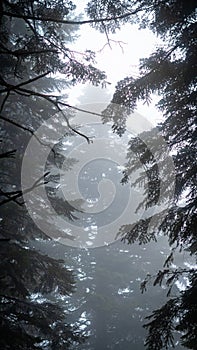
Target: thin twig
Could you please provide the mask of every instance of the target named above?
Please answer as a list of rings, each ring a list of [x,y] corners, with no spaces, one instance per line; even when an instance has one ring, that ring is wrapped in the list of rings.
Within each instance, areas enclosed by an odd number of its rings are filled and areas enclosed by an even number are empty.
[[[127,43],[120,40],[117,40],[109,39],[109,41],[119,45],[119,46],[121,49],[122,53],[124,53],[124,50],[122,44],[127,45]],[[105,43],[103,47],[96,52],[101,53],[104,49],[104,48],[110,44],[107,43],[109,42]],[[110,47],[111,49],[111,46]]]
[[[104,23],[102,23],[102,25],[104,29],[105,34],[107,39],[107,43],[110,49],[112,50],[112,48],[110,42],[110,41],[106,27]]]

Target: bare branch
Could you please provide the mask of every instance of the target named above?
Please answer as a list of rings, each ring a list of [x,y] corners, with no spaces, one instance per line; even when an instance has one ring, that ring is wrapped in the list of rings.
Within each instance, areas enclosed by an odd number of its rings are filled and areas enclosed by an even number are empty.
[[[37,141],[42,145],[46,147],[50,147],[50,150],[51,148],[50,144],[45,143],[38,138],[36,134],[34,134],[34,131],[16,122],[5,117],[1,115],[0,114],[0,119],[13,125],[29,133],[36,138]]]
[[[59,105],[64,105],[62,106],[68,107],[72,109],[80,111],[99,116],[103,116],[101,114],[89,111],[84,110],[59,101],[52,99],[53,98],[49,95],[44,94],[30,90],[21,88],[19,88],[14,91],[17,93],[23,93],[28,94],[31,96],[37,96],[41,98],[45,99],[55,106],[59,113],[60,112],[61,112],[65,119],[69,128],[75,133],[81,136],[86,139],[87,142],[90,143],[92,142],[90,138],[84,134],[80,132],[71,126],[67,117],[63,112]]]
[[[65,114],[59,106],[58,105],[58,109],[60,113],[61,113],[65,120],[69,129],[70,129],[75,133],[85,138],[88,143],[88,144],[93,142],[90,137],[88,137],[84,134],[80,132],[76,129],[71,126],[68,119]]]
[[[12,198],[12,193],[3,191],[4,190],[0,189],[0,195],[1,195],[7,198],[8,199]],[[20,203],[22,202],[20,202],[16,199],[12,199],[14,202],[20,206],[23,206],[24,202]],[[1,202],[0,204],[1,206]]]
[[[58,50],[56,49],[50,49],[34,50],[30,51],[32,50],[20,49],[19,49],[14,51],[8,50],[4,51],[0,51],[0,54],[11,55],[18,57],[20,56],[24,56],[40,54],[45,53],[58,53]]]
[[[0,158],[13,158],[15,156],[16,150],[17,149],[14,150],[5,152],[0,154]]]
[[[0,202],[0,206],[1,206],[8,203],[8,202],[15,201],[19,198],[35,189],[36,188],[41,186],[49,182],[45,179],[49,174],[49,172],[47,172],[37,180],[36,180],[32,186],[22,191],[22,190],[17,191],[13,192],[7,192],[7,196],[8,198]],[[43,180],[45,181],[42,181]]]
[[[6,102],[9,97],[10,93],[10,92],[9,90],[3,100],[2,105],[1,103],[0,114],[3,110],[4,106]]]
[[[29,84],[38,80],[41,79],[47,75],[51,73],[51,71],[48,71],[40,75],[33,78],[29,79],[26,81],[16,85],[12,85],[7,83],[2,77],[0,77],[2,84],[4,84],[6,87],[6,89],[0,90],[0,93],[9,92],[7,91],[15,90],[21,87],[22,86]]]
[[[5,82],[3,78],[1,76],[0,78],[2,82],[6,87],[6,88],[0,91],[1,93],[13,91],[18,94],[24,95],[27,96],[36,96],[40,98],[45,99],[49,102],[54,105],[58,112],[62,112],[61,113],[66,121],[68,128],[74,132],[75,133],[86,139],[87,142],[90,143],[92,142],[91,138],[82,133],[71,126],[67,117],[63,111],[60,107],[60,105],[70,108],[74,110],[97,116],[102,117],[102,114],[91,111],[85,110],[71,105],[57,100],[57,96],[40,93],[32,90],[21,88],[23,86],[31,83],[37,80],[42,78],[51,72],[49,71],[41,75],[16,85],[12,85]],[[14,125],[30,133],[37,139],[39,143],[45,146],[47,146],[51,148],[50,145],[43,143],[34,133],[34,131],[28,128],[23,126],[18,123],[7,118],[2,116],[0,116],[0,120],[1,119]],[[6,100],[8,96],[6,95],[5,100],[4,98],[3,105],[4,105]]]
[[[3,13],[2,14],[6,16],[20,18],[26,20],[30,20],[46,22],[50,22],[66,24],[71,25],[79,25],[95,23],[100,23],[114,20],[123,19],[131,16],[136,14],[141,11],[144,11],[144,8],[139,7],[137,9],[118,16],[116,16],[101,18],[89,20],[77,21],[71,20],[67,20],[51,17],[45,17],[30,15],[25,15],[17,13],[13,13],[8,11],[3,11]]]

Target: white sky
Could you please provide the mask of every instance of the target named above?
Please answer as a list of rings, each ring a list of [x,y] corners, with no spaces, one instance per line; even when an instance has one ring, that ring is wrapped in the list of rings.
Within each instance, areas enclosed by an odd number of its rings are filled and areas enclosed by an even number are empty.
[[[149,29],[139,30],[137,25],[126,24],[115,34],[110,34],[109,38],[113,40],[111,43],[111,49],[107,43],[106,35],[99,32],[93,29],[88,25],[82,25],[78,33],[80,36],[72,46],[73,49],[77,51],[83,52],[87,49],[89,49],[96,52],[97,67],[105,71],[107,75],[107,79],[111,84],[107,89],[112,97],[116,83],[127,76],[137,77],[138,71],[139,59],[149,56],[161,42],[159,40]],[[149,106],[139,103],[138,112],[151,119],[154,124],[161,120],[161,116],[158,111],[154,108],[154,104],[158,101],[155,96],[153,103]],[[84,85],[79,84],[69,91],[69,103],[76,105],[79,104],[79,97],[84,94]],[[80,1],[79,9],[83,12],[83,4],[87,1]],[[75,2],[79,5],[79,0]],[[84,99],[80,98],[80,102]],[[91,100],[88,102],[96,102]]]

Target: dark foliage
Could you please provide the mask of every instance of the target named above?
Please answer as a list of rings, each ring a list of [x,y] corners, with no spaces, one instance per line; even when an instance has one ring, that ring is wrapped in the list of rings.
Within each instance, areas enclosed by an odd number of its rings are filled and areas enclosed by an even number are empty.
[[[36,138],[35,132],[42,124],[61,110],[65,120],[65,127],[64,136],[75,133],[90,139],[69,125],[69,118],[72,114],[66,101],[67,96],[60,92],[79,82],[89,82],[95,85],[101,84],[105,85],[105,74],[97,69],[94,65],[94,54],[90,51],[80,53],[74,52],[69,48],[69,43],[76,38],[77,25],[70,23],[71,19],[78,20],[74,16],[75,5],[70,1],[55,0],[51,1],[16,1],[2,0],[0,6],[0,55],[1,59],[0,72],[0,135],[2,148],[0,153],[1,169],[0,198],[1,213],[0,258],[1,275],[0,308],[1,313],[0,322],[1,331],[0,348],[5,350],[12,349],[67,349],[84,341],[84,337],[81,331],[76,327],[67,323],[65,306],[60,306],[63,298],[72,294],[76,288],[73,273],[67,270],[61,261],[55,260],[32,249],[28,241],[35,238],[49,239],[46,234],[40,231],[32,221],[25,209],[23,195],[21,188],[21,168],[24,152],[31,137],[35,137],[41,147],[48,147],[50,155],[48,162],[49,169],[51,163],[56,164],[57,170],[61,171],[61,164],[65,159],[56,145],[54,148],[49,138],[42,139]],[[43,176],[32,179],[32,187],[26,189],[26,193],[30,192],[35,188],[48,183],[48,196],[51,196],[52,204],[57,212],[73,221],[76,217],[76,209],[60,198],[53,199],[56,193],[50,191],[50,186],[56,184],[56,178],[52,178],[48,168]],[[68,159],[67,166],[69,170],[75,160]],[[54,74],[61,74],[61,78],[56,78]],[[33,167],[30,158],[28,166]],[[39,198],[35,198],[35,203],[39,203]],[[60,234],[57,228],[56,235]],[[58,130],[58,119],[56,122]]]
[[[1,202],[5,206],[2,213],[1,252],[3,266],[1,276],[2,281],[1,308],[2,313],[1,324],[3,330],[0,345],[3,349],[12,349],[13,341],[18,349],[32,349],[46,345],[50,349],[68,349],[71,343],[83,341],[83,336],[75,329],[67,325],[61,309],[45,294],[58,292],[64,295],[73,291],[74,284],[72,274],[63,268],[60,263],[27,248],[26,243],[29,237],[44,236],[33,225],[23,208],[20,180],[20,170],[23,153],[29,139],[42,122],[61,110],[66,122],[65,135],[70,132],[81,135],[90,143],[90,139],[69,124],[70,110],[62,110],[69,106],[60,92],[58,97],[54,92],[78,82],[106,85],[105,74],[94,67],[94,54],[88,50],[80,56],[68,48],[68,41],[73,38],[74,25],[80,23],[79,19],[71,20],[74,7],[73,2],[60,0],[44,1],[15,1],[3,0],[0,5],[1,63],[0,71],[1,115],[1,138],[3,147],[0,159],[4,166],[2,171]],[[167,348],[173,345],[173,336],[175,331],[181,331],[181,343],[188,348],[196,349],[197,320],[196,315],[196,273],[194,269],[173,268],[173,254],[176,249],[188,249],[192,255],[196,255],[196,196],[196,93],[194,88],[196,83],[196,1],[172,0],[167,2],[161,0],[125,1],[97,0],[88,2],[87,13],[93,26],[108,36],[109,32],[114,32],[123,24],[129,22],[138,22],[141,28],[148,27],[165,41],[162,47],[157,47],[150,57],[141,60],[139,78],[127,77],[118,83],[111,103],[103,113],[103,121],[113,120],[113,131],[121,136],[125,132],[127,115],[137,107],[138,101],[150,102],[153,92],[160,96],[158,107],[163,114],[164,121],[159,128],[159,133],[167,142],[168,152],[172,152],[176,174],[176,185],[170,208],[163,216],[158,226],[157,216],[142,220],[135,225],[126,225],[120,228],[121,237],[130,244],[136,241],[143,243],[156,238],[158,231],[168,236],[172,251],[164,263],[164,267],[154,276],[153,285],[167,284],[168,290],[168,302],[148,317],[148,322],[145,326],[148,330],[146,345],[149,350]],[[128,180],[131,173],[138,168],[139,158],[144,168],[134,186],[144,184],[146,199],[141,205],[146,210],[159,203],[159,193],[162,188],[164,202],[172,191],[171,183],[167,182],[167,173],[171,170],[165,148],[158,147],[158,139],[153,130],[130,141],[128,152],[128,161],[122,182]],[[74,209],[60,199],[54,205],[61,215],[65,214],[70,219],[75,219]],[[178,295],[172,296],[171,292],[174,282],[184,277],[187,281],[187,287]],[[148,276],[141,286],[143,292],[153,277]],[[64,78],[61,82],[53,78],[53,73],[61,73]],[[61,154],[57,155],[48,141],[45,146],[50,148],[56,159],[61,158]],[[48,182],[49,178],[43,177],[36,186]],[[133,164],[133,151],[137,157]],[[44,140],[36,140],[42,144]],[[11,177],[8,169],[12,169]]]
[[[169,268],[158,272],[154,284],[162,284],[167,275],[167,284],[171,289],[173,283],[184,276],[188,281],[186,290],[176,297],[171,299],[170,289],[168,296],[169,300],[161,309],[154,311],[149,318],[150,322],[146,326],[149,332],[146,343],[148,350],[167,348],[173,345],[173,333],[176,329],[181,331],[181,341],[184,346],[192,349],[196,349],[197,322],[194,313],[197,307],[196,302],[193,297],[196,286],[196,275],[194,269],[172,269],[173,254],[176,249],[185,249],[190,251],[192,255],[196,255],[197,242],[196,237],[197,216],[196,189],[197,158],[196,145],[196,93],[195,89],[197,68],[196,51],[196,36],[197,32],[196,19],[196,2],[192,0],[188,1],[146,1],[119,1],[115,2],[107,1],[92,1],[88,13],[94,18],[91,12],[103,14],[107,17],[122,16],[113,20],[111,25],[105,26],[105,30],[109,32],[117,29],[124,22],[136,21],[141,28],[149,28],[157,35],[163,39],[163,46],[157,47],[150,57],[140,60],[140,74],[138,78],[129,76],[117,83],[116,90],[110,105],[103,112],[103,122],[113,120],[113,130],[120,136],[125,132],[127,115],[136,109],[138,101],[151,102],[152,94],[156,93],[161,97],[157,106],[164,116],[164,120],[155,133],[153,130],[130,141],[128,152],[128,161],[123,179],[123,183],[128,180],[133,171],[140,170],[141,175],[134,185],[144,184],[146,199],[141,205],[146,209],[159,203],[159,190],[164,192],[162,197],[164,202],[173,191],[172,185],[167,179],[171,169],[162,148],[156,133],[165,139],[167,146],[167,153],[173,155],[176,183],[174,192],[168,212],[163,212],[162,221],[155,225],[158,220],[157,215],[141,221],[135,225],[126,225],[120,228],[119,233],[124,241],[145,243],[155,238],[158,232],[167,235],[172,249],[172,253],[164,265]],[[141,287],[145,291],[147,283],[152,279],[148,275]],[[146,169],[139,168],[139,162],[144,165]],[[133,162],[133,152],[137,158]]]

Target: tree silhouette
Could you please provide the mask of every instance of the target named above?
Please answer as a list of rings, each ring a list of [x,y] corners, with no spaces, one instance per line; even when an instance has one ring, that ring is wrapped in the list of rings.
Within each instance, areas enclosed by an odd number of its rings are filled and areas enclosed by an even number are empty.
[[[40,186],[48,184],[48,196],[51,197],[52,204],[59,214],[63,214],[70,220],[74,220],[77,209],[65,201],[57,197],[54,202],[55,191],[53,187],[53,197],[49,187],[56,181],[47,169],[43,176],[32,180],[32,186],[21,191],[21,169],[24,152],[31,137],[34,137],[40,146],[49,148],[49,164],[53,161],[60,170],[61,164],[65,159],[57,145],[53,147],[47,138],[43,140],[36,137],[35,131],[46,121],[58,112],[64,116],[65,124],[64,135],[77,134],[89,141],[88,136],[82,134],[69,123],[69,118],[72,114],[70,107],[66,100],[67,96],[62,91],[80,82],[88,81],[95,85],[105,84],[105,74],[94,67],[94,56],[91,51],[83,52],[75,52],[68,46],[76,37],[76,32],[78,28],[75,23],[80,18],[74,18],[75,5],[70,2],[66,2],[59,0],[42,2],[38,1],[15,1],[3,0],[0,5],[0,33],[1,37],[0,48],[1,61],[0,72],[0,119],[1,123],[0,134],[2,150],[0,154],[1,168],[0,201],[1,210],[0,263],[1,267],[0,318],[1,330],[0,349],[36,349],[40,348],[55,349],[66,349],[85,340],[83,333],[78,327],[67,323],[66,309],[62,302],[66,296],[70,296],[75,291],[75,282],[73,273],[65,268],[63,261],[59,261],[42,254],[34,249],[29,244],[30,239],[49,239],[46,234],[40,231],[32,221],[24,206],[23,195]],[[73,165],[74,159],[67,159],[67,169]],[[32,167],[31,158],[28,165]]]
[[[119,233],[124,241],[131,243],[137,241],[144,243],[155,238],[159,231],[168,236],[172,251],[169,257],[163,265],[169,268],[158,272],[153,284],[161,284],[167,277],[167,284],[171,290],[173,283],[184,275],[188,280],[188,287],[177,296],[173,297],[168,293],[169,300],[161,309],[154,311],[145,327],[149,332],[146,343],[147,349],[156,349],[167,348],[173,344],[173,331],[176,329],[182,332],[181,341],[184,346],[196,350],[197,321],[195,315],[197,306],[193,296],[196,289],[196,275],[193,268],[183,269],[174,269],[172,264],[174,251],[178,249],[189,250],[192,255],[196,255],[196,172],[197,168],[196,139],[196,94],[195,90],[196,76],[196,5],[194,1],[164,1],[144,1],[118,1],[114,2],[90,1],[88,5],[88,14],[94,19],[97,13],[107,16],[122,16],[122,20],[117,19],[106,25],[96,23],[92,25],[108,33],[113,32],[121,27],[122,21],[127,22],[135,21],[142,28],[147,27],[163,39],[163,43],[147,58],[140,60],[140,74],[138,78],[129,76],[117,83],[116,89],[110,105],[103,112],[103,121],[113,120],[113,130],[120,136],[125,132],[127,115],[136,109],[138,101],[150,102],[152,94],[156,93],[161,97],[157,106],[164,116],[164,120],[157,129],[162,137],[166,140],[169,150],[173,154],[176,176],[176,185],[174,197],[168,212],[159,226],[153,224],[158,220],[155,214],[155,221],[150,218],[142,220],[134,225],[126,225],[120,228]],[[146,139],[154,149],[157,159],[155,159],[148,144],[144,144],[144,134],[132,139],[129,144],[128,159],[122,182],[128,181],[129,177],[138,165],[133,159],[133,152],[146,168],[134,185],[141,183],[145,184],[144,190],[147,198],[141,205],[146,209],[158,203],[159,193],[163,185],[164,199],[171,190],[171,184],[165,181],[167,179],[166,174],[170,171],[166,163],[165,157],[159,144],[155,144],[155,132],[152,130],[146,134]],[[150,279],[148,275],[142,286],[143,291]],[[128,13],[136,12],[136,16],[123,17]],[[162,170],[162,174],[158,174],[158,164]]]
[[[165,120],[157,129],[167,143],[169,151],[173,153],[176,175],[176,185],[174,198],[168,211],[159,226],[154,224],[158,220],[144,219],[134,225],[126,225],[120,228],[119,233],[124,241],[145,243],[153,239],[161,232],[168,237],[172,250],[163,267],[155,276],[147,276],[141,286],[142,291],[146,290],[147,284],[153,280],[153,285],[168,284],[168,302],[148,317],[148,322],[145,326],[149,331],[146,342],[147,349],[160,349],[173,345],[173,331],[181,331],[181,343],[191,349],[196,349],[196,271],[192,268],[174,268],[172,263],[175,249],[189,250],[192,255],[196,255],[196,115],[196,93],[194,89],[196,81],[196,5],[194,1],[131,1],[91,0],[87,5],[86,11],[89,19],[73,18],[72,12],[75,7],[72,2],[65,2],[61,0],[45,1],[15,1],[3,0],[0,5],[0,32],[1,36],[0,51],[1,58],[0,75],[1,109],[0,113],[1,126],[0,135],[3,147],[0,158],[2,163],[1,198],[2,215],[1,219],[1,278],[2,282],[1,303],[3,336],[0,341],[3,348],[12,350],[14,341],[16,349],[30,349],[47,347],[51,349],[62,349],[84,340],[83,334],[73,327],[66,324],[63,312],[52,299],[53,294],[60,302],[62,295],[73,292],[74,282],[72,274],[58,262],[28,247],[27,240],[33,237],[48,238],[34,226],[23,207],[20,174],[23,155],[30,136],[36,138],[35,131],[45,120],[59,112],[65,119],[65,135],[74,134],[85,138],[88,143],[91,139],[70,123],[71,110],[78,109],[69,105],[61,93],[62,89],[68,88],[79,82],[89,82],[95,85],[106,85],[106,74],[94,67],[94,53],[88,50],[83,53],[75,52],[68,46],[69,40],[73,40],[77,25],[90,24],[105,34],[109,44],[109,33],[113,33],[125,23],[138,23],[141,28],[148,27],[165,41],[149,57],[141,60],[139,78],[129,76],[117,83],[116,90],[110,105],[103,111],[103,122],[110,120],[114,123],[112,129],[120,136],[125,132],[127,114],[136,109],[138,101],[150,102],[153,92],[160,96],[158,107],[163,114]],[[159,193],[162,187],[164,202],[171,190],[171,184],[166,181],[169,169],[167,159],[159,146],[153,129],[145,135],[146,143],[143,134],[129,142],[128,161],[122,182],[126,182],[131,174],[136,169],[139,158],[146,169],[133,186],[144,183],[146,199],[141,205],[145,210],[158,203]],[[57,211],[73,220],[77,211],[60,198],[52,200],[54,194],[49,185],[48,193]],[[187,281],[187,287],[178,295],[172,295],[174,282],[184,277]],[[38,177],[26,191],[50,181],[55,182],[46,171],[42,178]],[[61,152],[53,148],[48,141],[37,139],[40,144],[51,149],[54,158],[61,164]],[[149,148],[148,139],[155,148],[154,155]],[[136,162],[131,161],[130,153],[136,154]],[[61,74],[61,80],[55,77]],[[163,169],[160,175],[158,168]]]

